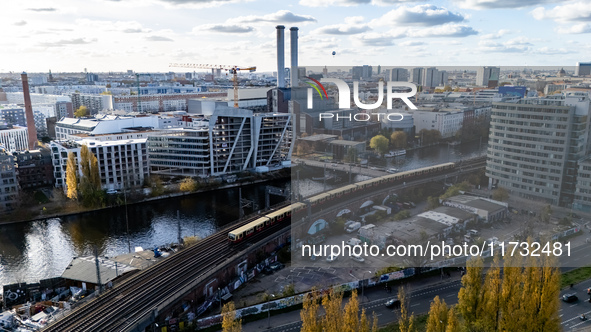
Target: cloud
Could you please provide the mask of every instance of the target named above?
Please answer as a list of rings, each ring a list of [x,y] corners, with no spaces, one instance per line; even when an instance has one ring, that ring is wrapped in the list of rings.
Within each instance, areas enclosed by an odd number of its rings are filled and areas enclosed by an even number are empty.
[[[19,26],[23,26],[27,24],[27,22],[23,20],[17,22],[15,22],[14,25]]]
[[[478,32],[469,26],[452,24],[445,25],[417,30],[413,30],[409,31],[408,36],[411,37],[465,37],[478,34]]]
[[[418,46],[426,44],[424,42],[414,41],[406,41],[404,42],[399,43],[400,46]]]
[[[394,39],[402,38],[406,36],[406,32],[404,30],[397,33],[393,31],[385,33],[367,33],[357,36],[352,37],[350,38],[352,42],[358,45],[375,47],[378,46],[382,47],[385,46],[394,46]]]
[[[578,2],[573,2],[565,5],[557,6],[551,9],[546,9],[542,7],[535,8],[531,13],[535,19],[539,20],[546,19],[551,19],[555,21],[564,23],[580,21],[585,22],[591,21],[591,5],[586,1],[582,1]]]
[[[461,14],[451,12],[445,8],[436,6],[434,5],[426,4],[413,7],[402,6],[389,12],[377,19],[372,21],[372,24],[380,26],[396,25],[405,26],[411,25],[418,26],[431,26],[464,21],[465,17]]]
[[[502,29],[495,33],[487,34],[482,36],[481,38],[484,39],[499,39],[504,36],[510,33],[510,30]]]
[[[196,33],[200,31],[208,31],[224,33],[248,33],[254,31],[254,28],[250,26],[246,26],[233,24],[208,24],[204,25],[198,26],[192,29],[193,33]]]
[[[274,13],[269,14],[260,16],[255,15],[243,16],[235,18],[230,19],[225,23],[274,23],[297,23],[314,22],[318,22],[314,17],[307,15],[301,15],[295,14],[287,10],[281,10]]]
[[[543,48],[536,49],[531,52],[535,54],[546,55],[550,55],[565,54],[569,54],[573,53],[567,50],[563,48],[558,49],[546,47],[541,47]]]
[[[53,12],[58,10],[55,8],[29,8],[27,9],[31,11],[42,12]]]
[[[579,23],[581,24],[577,24],[564,27],[558,27],[555,31],[561,34],[574,34],[591,33],[591,24],[585,23]]]
[[[89,44],[97,41],[97,39],[87,40],[86,40],[82,38],[73,38],[75,39],[59,40],[61,41],[52,42],[48,42],[40,43],[39,46],[44,47],[60,47],[68,45],[78,45]]]
[[[174,41],[173,39],[166,37],[161,36],[157,36],[153,35],[155,36],[149,36],[145,38],[148,41],[153,41],[158,42],[163,41],[170,42]]]
[[[388,6],[395,5],[408,2],[421,2],[425,0],[372,0],[372,4],[380,6]]]
[[[355,6],[365,4],[370,4],[372,0],[320,0],[322,1],[316,0],[299,0],[299,4],[303,6],[314,7],[342,6],[347,7],[351,6]]]
[[[461,8],[481,10],[486,9],[513,8],[519,8],[528,7],[550,3],[556,2],[556,0],[453,0],[451,1],[456,4]]]
[[[531,49],[528,45],[532,44],[526,43],[520,43],[515,41],[511,42],[499,43],[487,41],[484,40],[479,42],[480,50],[486,52],[512,53],[526,53]]]
[[[161,3],[167,6],[174,7],[182,7],[199,8],[220,6],[222,5],[239,3],[249,1],[247,0],[157,0],[157,2]],[[113,2],[122,2],[128,0],[107,0]]]

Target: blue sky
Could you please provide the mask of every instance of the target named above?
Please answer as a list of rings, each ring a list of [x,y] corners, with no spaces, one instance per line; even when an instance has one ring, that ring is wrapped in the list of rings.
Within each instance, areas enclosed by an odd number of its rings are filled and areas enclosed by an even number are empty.
[[[185,71],[167,67],[170,62],[257,66],[259,71],[275,71],[275,25],[286,25],[286,64],[289,64],[289,27],[299,26],[300,44],[299,63],[304,66],[345,65],[365,64],[391,66],[535,65],[572,66],[578,61],[591,61],[591,6],[587,0],[558,1],[540,0],[458,0],[436,1],[390,0],[334,0],[264,1],[222,0],[32,0],[25,2],[5,2],[0,13],[0,26],[4,32],[0,42],[1,55],[0,71],[58,72],[105,71],[120,71],[130,69],[137,71]]]

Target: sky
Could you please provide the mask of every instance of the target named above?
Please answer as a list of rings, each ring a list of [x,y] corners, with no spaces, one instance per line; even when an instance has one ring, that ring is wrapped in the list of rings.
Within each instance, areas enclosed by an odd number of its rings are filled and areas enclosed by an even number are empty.
[[[287,1],[241,0],[30,0],[25,1],[3,1],[0,17],[0,72],[83,72],[85,68],[90,72],[122,71],[131,70],[142,72],[193,71],[169,67],[169,63],[182,63],[256,66],[259,72],[276,70],[276,25],[285,25],[285,64],[289,66],[289,27],[299,27],[299,66],[346,66],[363,64],[389,66],[526,66],[573,66],[579,61],[591,61],[591,6],[587,0],[446,0],[426,1],[404,0],[311,0]]]

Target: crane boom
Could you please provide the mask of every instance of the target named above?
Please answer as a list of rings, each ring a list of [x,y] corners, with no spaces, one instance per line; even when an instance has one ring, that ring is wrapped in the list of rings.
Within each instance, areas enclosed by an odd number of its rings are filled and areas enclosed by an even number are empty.
[[[252,72],[256,71],[256,66],[248,67],[241,68],[240,66],[230,65],[203,64],[199,64],[183,63],[185,64],[177,63],[170,63],[168,67],[190,68],[207,69],[219,69],[228,71],[232,75],[234,95],[234,107],[238,109],[238,86],[237,71],[247,71]]]

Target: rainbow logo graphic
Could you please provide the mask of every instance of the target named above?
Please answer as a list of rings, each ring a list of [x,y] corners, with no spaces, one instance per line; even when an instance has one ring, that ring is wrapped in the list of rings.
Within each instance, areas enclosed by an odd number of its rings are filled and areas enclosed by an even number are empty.
[[[324,96],[328,99],[327,93],[323,85],[317,80],[306,76],[305,78],[306,78],[312,81],[318,85],[319,86],[316,86],[313,84],[309,82],[305,82],[308,84],[317,91],[321,98],[322,99],[324,98],[319,88],[317,87],[320,87],[324,93]]]

